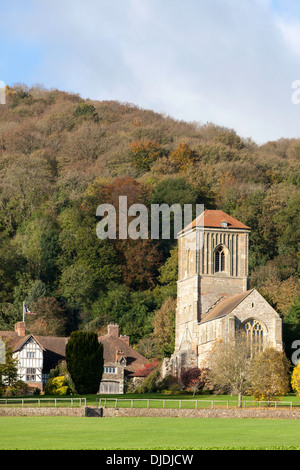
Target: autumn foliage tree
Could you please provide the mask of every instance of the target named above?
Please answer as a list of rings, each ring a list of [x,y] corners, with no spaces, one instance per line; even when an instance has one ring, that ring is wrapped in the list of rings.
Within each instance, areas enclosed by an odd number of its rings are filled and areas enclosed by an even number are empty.
[[[296,394],[298,396],[300,396],[300,362],[298,362],[298,363],[293,369],[291,379],[291,386],[293,390]]]
[[[235,340],[231,339],[227,341],[218,341],[213,348],[209,357],[208,364],[209,369],[208,378],[210,385],[219,391],[232,393],[238,395],[238,406],[242,407],[242,396],[249,391],[249,388],[251,384],[251,378],[250,374],[251,368],[251,359],[249,347],[245,338],[244,335],[241,334],[236,336]]]
[[[191,391],[194,397],[196,395],[195,394],[203,389],[207,380],[207,371],[208,370],[195,367],[183,371],[180,377],[180,381],[183,386],[187,391]]]
[[[136,168],[146,171],[149,171],[151,166],[158,158],[162,157],[164,153],[160,146],[157,142],[150,140],[139,140],[135,141],[132,141],[129,146],[131,158],[132,158],[133,164]]]
[[[252,363],[251,378],[251,391],[254,397],[258,400],[264,400],[269,401],[277,399],[284,396],[289,390],[289,374],[290,364],[283,351],[278,351],[273,348],[268,348],[255,356]]]
[[[181,205],[203,203],[207,209],[221,209],[251,227],[249,242],[249,264],[252,286],[262,293],[283,318],[285,348],[299,337],[298,315],[290,313],[299,296],[299,213],[300,191],[299,157],[300,139],[281,139],[261,145],[237,136],[234,130],[209,123],[202,125],[184,122],[126,103],[84,100],[77,94],[19,84],[6,88],[6,106],[0,106],[0,288],[2,303],[0,307],[0,323],[3,329],[12,329],[15,322],[21,318],[23,300],[31,297],[33,284],[40,280],[47,286],[47,293],[40,297],[56,298],[63,310],[60,317],[68,322],[71,311],[74,321],[64,333],[59,326],[60,334],[68,335],[73,328],[103,328],[108,318],[118,322],[122,333],[129,333],[133,345],[146,338],[151,351],[154,316],[168,297],[176,298],[177,265],[176,242],[174,235],[174,218],[171,212],[171,238],[155,240],[119,240],[118,196],[125,195],[129,206],[138,202],[149,209],[151,204]],[[117,211],[117,240],[99,240],[96,235],[96,208],[103,203],[113,204]],[[25,319],[34,322],[42,334],[58,334],[58,325],[39,315]]]
[[[65,333],[67,319],[63,308],[59,301],[54,297],[43,297],[32,304],[32,311],[36,315],[26,315],[26,321],[28,330],[34,335],[57,336],[63,336]]]
[[[175,336],[175,322],[176,300],[170,297],[165,300],[161,308],[156,311],[153,320],[153,330],[152,337],[155,342],[155,348],[158,356],[162,358],[164,357],[168,357],[172,354],[174,350]]]
[[[187,143],[183,142],[184,143],[180,143],[171,153],[170,156],[170,160],[174,162],[177,166],[178,170],[181,171],[185,170],[188,166],[195,163],[199,157],[198,156],[197,152],[190,147]]]

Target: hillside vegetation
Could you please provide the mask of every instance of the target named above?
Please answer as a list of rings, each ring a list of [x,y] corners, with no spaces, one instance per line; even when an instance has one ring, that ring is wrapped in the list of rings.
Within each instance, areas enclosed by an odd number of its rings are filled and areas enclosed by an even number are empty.
[[[12,329],[15,321],[21,319],[23,300],[38,315],[26,317],[27,329],[34,334],[69,335],[72,330],[83,329],[103,332],[109,321],[119,322],[121,334],[130,334],[132,343],[147,357],[162,357],[172,352],[176,293],[177,263],[176,240],[100,240],[96,235],[96,208],[104,202],[118,206],[118,196],[127,195],[128,205],[142,203],[149,207],[153,203],[203,203],[206,208],[221,209],[251,227],[250,248],[250,266],[251,282],[277,310],[285,321],[287,343],[295,335],[300,321],[299,285],[298,281],[299,263],[300,139],[282,139],[259,146],[250,139],[241,139],[233,129],[222,128],[210,123],[203,124],[182,122],[127,103],[84,100],[77,95],[64,92],[20,85],[6,88],[7,104],[0,106],[0,329]]]

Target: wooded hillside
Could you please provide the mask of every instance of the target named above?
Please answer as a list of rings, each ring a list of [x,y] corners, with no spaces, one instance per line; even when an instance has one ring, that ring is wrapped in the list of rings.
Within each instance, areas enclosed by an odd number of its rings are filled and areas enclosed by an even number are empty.
[[[79,96],[55,90],[20,86],[6,88],[6,105],[0,105],[0,237],[0,329],[12,329],[16,320],[21,320],[23,300],[38,315],[26,317],[27,327],[35,334],[69,335],[75,329],[102,331],[109,321],[119,322],[121,334],[128,334],[141,352],[149,357],[159,357],[172,353],[177,271],[177,253],[175,240],[100,240],[96,235],[96,208],[105,201],[117,205],[119,195],[127,195],[129,205],[139,202],[148,206],[153,203],[203,203],[206,208],[221,209],[251,227],[250,248],[250,264],[251,282],[282,316],[290,334],[300,322],[299,284],[298,280],[299,264],[300,140],[282,139],[259,146],[250,139],[242,139],[233,130],[219,127],[211,123],[201,124],[182,122],[127,103],[83,100]]]

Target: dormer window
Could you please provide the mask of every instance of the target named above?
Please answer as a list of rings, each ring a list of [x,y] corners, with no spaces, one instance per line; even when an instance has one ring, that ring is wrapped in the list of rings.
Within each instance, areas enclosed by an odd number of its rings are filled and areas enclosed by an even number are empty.
[[[125,366],[127,365],[127,362],[125,357],[121,357],[123,358],[120,360],[120,365]]]
[[[215,273],[225,271],[225,250],[223,246],[219,246],[215,252]]]
[[[228,228],[228,222],[226,220],[222,220],[221,222],[221,226],[224,228]]]

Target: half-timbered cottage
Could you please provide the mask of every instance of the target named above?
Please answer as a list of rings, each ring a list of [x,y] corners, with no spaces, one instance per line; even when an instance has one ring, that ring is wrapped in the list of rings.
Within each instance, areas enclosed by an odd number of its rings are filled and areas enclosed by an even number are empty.
[[[40,388],[41,392],[44,388],[49,376],[50,370],[55,368],[59,362],[65,359],[65,355],[66,345],[68,341],[68,337],[39,336],[35,336],[31,334],[26,334],[26,327],[25,322],[19,322],[15,324],[15,331],[0,331],[0,338],[12,349],[13,355],[18,361],[18,372],[19,378],[27,384],[32,389]],[[119,329],[118,325],[108,325],[108,333],[98,338],[103,345],[104,361],[104,369],[101,383],[99,385],[99,393],[124,393],[125,383],[125,379],[131,377],[145,365],[149,362],[146,358],[141,355],[130,346],[128,336],[119,336]]]
[[[18,372],[19,378],[32,388],[38,388],[42,390],[46,383],[51,369],[56,367],[59,362],[65,358],[65,347],[69,338],[45,336],[35,336],[31,334],[26,335],[25,322],[19,322],[15,324],[15,331],[0,331],[0,336],[5,343],[12,349],[13,357],[17,359],[18,363]]]

